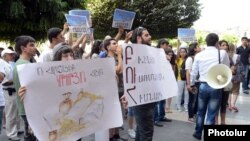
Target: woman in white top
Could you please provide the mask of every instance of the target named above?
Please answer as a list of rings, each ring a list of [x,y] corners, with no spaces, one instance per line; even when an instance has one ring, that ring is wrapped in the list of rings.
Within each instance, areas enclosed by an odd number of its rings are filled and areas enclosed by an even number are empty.
[[[199,84],[197,83],[194,84],[196,85],[195,87],[191,87],[190,84],[190,74],[192,70],[193,60],[194,62],[194,56],[201,51],[200,47],[199,47],[198,43],[195,42],[190,44],[188,50],[188,58],[186,60],[185,64],[186,76],[186,80],[187,88],[189,92],[188,109],[188,120],[192,122],[194,122],[194,119],[197,112],[198,101],[196,100],[198,95],[198,91]]]

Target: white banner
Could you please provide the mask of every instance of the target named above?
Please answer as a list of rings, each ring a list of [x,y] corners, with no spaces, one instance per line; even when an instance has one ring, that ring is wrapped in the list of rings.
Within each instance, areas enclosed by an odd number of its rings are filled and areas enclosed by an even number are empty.
[[[26,86],[27,92],[25,95],[24,103],[25,109],[29,123],[39,141],[74,141],[80,138],[95,132],[106,130],[110,128],[121,126],[123,122],[120,104],[118,96],[117,82],[115,78],[115,63],[113,58],[106,58],[105,59],[81,60],[68,61],[64,62],[58,61],[59,62],[38,63],[22,65],[18,66],[18,72],[20,80],[22,86]]]
[[[150,103],[162,100],[171,97],[176,96],[178,91],[177,84],[172,68],[170,64],[166,59],[165,53],[164,53],[163,49],[159,49],[145,45],[135,44],[123,44],[123,61],[124,67],[123,65],[124,86],[125,94],[128,101],[129,107],[137,105],[141,105],[146,103]]]

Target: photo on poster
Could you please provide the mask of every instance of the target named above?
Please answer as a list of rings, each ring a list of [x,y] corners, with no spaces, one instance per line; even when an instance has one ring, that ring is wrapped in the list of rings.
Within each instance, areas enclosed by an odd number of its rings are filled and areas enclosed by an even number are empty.
[[[89,10],[85,10],[75,9],[76,10],[71,10],[69,11],[69,15],[75,15],[82,16],[86,16],[86,17],[88,21],[89,26],[91,27],[92,26],[92,22],[90,14],[90,11]]]
[[[115,9],[114,16],[113,15],[113,20],[112,27],[116,28],[123,27],[125,29],[129,29],[129,31],[132,27],[135,16],[136,13],[134,12],[123,10],[119,9]]]
[[[66,20],[70,27],[71,26],[82,26],[89,27],[88,22],[86,16],[73,15],[65,14]]]
[[[196,40],[195,33],[195,29],[185,28],[178,28],[178,39],[181,41],[187,42],[191,41],[191,42]]]

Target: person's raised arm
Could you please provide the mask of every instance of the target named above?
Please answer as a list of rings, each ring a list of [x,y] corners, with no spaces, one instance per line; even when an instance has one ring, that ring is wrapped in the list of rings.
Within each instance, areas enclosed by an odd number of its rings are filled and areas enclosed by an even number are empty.
[[[180,57],[180,44],[181,44],[179,39],[178,38],[177,44],[177,48],[176,61],[178,61]]]
[[[122,47],[120,46],[118,46],[116,50],[116,52],[118,63],[116,66],[116,73],[118,74],[122,73],[123,69],[122,53]]]
[[[69,28],[68,23],[64,23],[62,34],[64,36],[67,32]]]
[[[126,32],[125,39],[124,43],[128,43],[130,40],[132,36],[133,32],[134,31],[129,31],[131,32]]]
[[[86,34],[82,34],[80,37],[80,39],[79,37],[75,43],[73,43],[72,48],[73,49],[74,49],[80,45],[82,42],[82,46],[85,46],[87,39],[87,38]]]
[[[89,53],[85,53],[84,55],[84,52],[82,56],[84,56],[81,58],[86,59],[91,58],[92,53],[91,55],[92,48],[93,50],[94,37],[92,33],[90,36],[90,44],[91,50],[90,48],[91,51]],[[84,50],[85,48],[86,41],[85,44],[82,44],[82,48],[84,45]]]
[[[119,41],[121,37],[124,32],[124,30],[121,26],[119,29],[118,27],[118,32],[114,39],[118,42]]]

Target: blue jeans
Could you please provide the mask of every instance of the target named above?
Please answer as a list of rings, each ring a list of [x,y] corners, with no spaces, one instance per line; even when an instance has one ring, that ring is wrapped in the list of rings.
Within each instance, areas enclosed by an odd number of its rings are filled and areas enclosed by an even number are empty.
[[[128,110],[128,116],[130,117],[134,117],[134,111],[133,107],[129,107]]]
[[[2,126],[2,122],[3,116],[4,106],[0,106],[0,135],[1,133]]]
[[[221,97],[221,89],[214,89],[210,87],[207,83],[201,83],[199,88],[198,101],[198,110],[196,123],[195,132],[196,135],[201,136],[204,124],[204,122],[206,114],[207,112],[207,116],[206,123],[208,125],[214,125],[215,123],[215,117],[218,113],[220,107]]]
[[[164,119],[165,115],[165,106],[166,100],[162,100],[160,101],[155,104],[154,117],[154,121],[156,122],[161,120]]]
[[[242,85],[243,90],[247,90],[248,89],[249,79],[249,75],[248,77],[249,71],[249,65],[245,65],[243,66],[244,68],[244,76],[245,74]]]
[[[148,103],[150,104],[146,104],[132,107],[134,108],[134,110],[135,118],[137,126],[136,131],[136,136],[135,141],[151,141],[153,140],[154,124],[154,120],[153,122],[154,115],[155,103]]]

